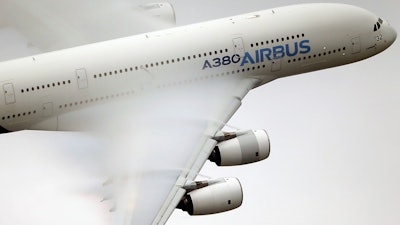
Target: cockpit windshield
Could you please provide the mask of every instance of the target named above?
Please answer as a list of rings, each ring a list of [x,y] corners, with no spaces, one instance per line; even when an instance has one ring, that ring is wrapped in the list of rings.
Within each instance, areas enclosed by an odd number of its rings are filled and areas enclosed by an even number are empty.
[[[374,26],[374,32],[378,31],[381,27],[382,23],[383,25],[383,20],[380,18],[378,18],[378,20]]]

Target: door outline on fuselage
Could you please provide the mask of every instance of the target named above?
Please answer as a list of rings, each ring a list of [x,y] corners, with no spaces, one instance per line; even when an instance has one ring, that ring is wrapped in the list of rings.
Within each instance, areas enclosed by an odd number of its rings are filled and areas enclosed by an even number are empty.
[[[14,85],[11,83],[6,83],[4,84],[3,85],[3,91],[5,99],[5,104],[8,105],[16,103],[16,98],[15,94]]]
[[[352,54],[356,54],[361,52],[361,40],[360,36],[355,36],[357,37],[353,37],[351,40],[352,48]]]
[[[86,70],[85,68],[81,68],[76,70],[76,77],[79,90],[80,89],[86,89],[88,86],[88,80]]]
[[[42,106],[43,112],[43,117],[51,117],[53,114],[53,103],[51,102],[45,102],[47,103],[43,103],[43,108]]]
[[[281,70],[281,66],[282,62],[281,64],[282,59],[274,59],[271,63],[271,72],[277,72]]]
[[[244,42],[242,37],[235,37],[237,38],[233,38],[232,40],[235,52],[235,54],[239,55],[240,57],[244,57],[245,53],[245,49]]]

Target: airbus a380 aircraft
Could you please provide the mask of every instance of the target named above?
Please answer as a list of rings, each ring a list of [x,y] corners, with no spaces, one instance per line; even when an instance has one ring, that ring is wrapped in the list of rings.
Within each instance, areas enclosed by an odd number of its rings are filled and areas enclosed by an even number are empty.
[[[164,224],[176,207],[195,215],[218,213],[239,207],[242,202],[242,188],[236,177],[204,181],[194,181],[207,158],[221,166],[241,165],[262,160],[269,156],[270,146],[268,135],[264,130],[225,133],[220,131],[239,107],[244,96],[252,89],[279,78],[347,64],[366,59],[383,51],[396,40],[396,32],[387,21],[361,8],[339,4],[304,4],[273,9],[197,24],[154,32],[52,52],[0,63],[0,80],[3,93],[0,97],[0,122],[2,133],[13,132],[0,135],[3,160],[18,160],[20,156],[9,156],[22,143],[25,148],[21,153],[32,156],[22,168],[6,162],[1,171],[23,170],[10,177],[9,172],[0,174],[6,188],[2,195],[1,207],[5,210],[0,219],[11,224]],[[83,158],[84,165],[96,165],[89,168],[76,164]],[[8,196],[26,194],[27,198],[12,198]],[[19,211],[32,212],[21,217]],[[38,179],[24,179],[29,174]],[[56,215],[53,221],[48,215]],[[43,151],[48,154],[41,159]]]

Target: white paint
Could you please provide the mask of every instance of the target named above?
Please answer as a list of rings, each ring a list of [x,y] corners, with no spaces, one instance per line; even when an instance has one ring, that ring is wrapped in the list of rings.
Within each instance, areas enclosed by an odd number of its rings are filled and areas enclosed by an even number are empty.
[[[356,150],[360,147],[357,143],[347,139],[343,135],[346,134],[352,137],[359,141],[365,141],[362,137],[368,137],[372,134],[376,134],[374,138],[382,138],[379,140],[393,140],[389,143],[382,143],[380,146],[373,142],[371,147],[383,149],[393,148],[397,142],[390,138],[397,132],[391,133],[387,133],[383,132],[379,134],[369,129],[363,129],[361,131],[355,128],[360,122],[360,124],[364,122],[363,118],[380,118],[380,112],[387,112],[383,114],[385,115],[389,114],[389,118],[397,118],[393,115],[398,115],[396,110],[387,105],[381,106],[381,102],[379,97],[364,99],[365,96],[351,92],[348,78],[343,78],[343,76],[351,74],[361,74],[359,78],[368,79],[371,81],[380,81],[373,83],[383,89],[384,89],[383,93],[387,96],[397,92],[390,91],[395,82],[387,83],[380,78],[374,76],[380,71],[364,69],[371,64],[380,68],[392,68],[391,66],[385,67],[383,62],[392,62],[397,57],[390,57],[386,54],[380,56],[380,60],[376,59],[374,63],[364,62],[352,67],[358,69],[348,69],[351,67],[337,68],[329,71],[336,74],[334,81],[323,75],[328,73],[326,72],[321,72],[319,76],[309,75],[309,78],[302,77],[302,78],[295,77],[284,81],[282,80],[269,85],[267,93],[263,99],[258,99],[254,102],[254,96],[257,96],[261,91],[257,90],[251,94],[245,102],[245,105],[250,106],[251,112],[247,111],[248,109],[242,108],[239,113],[241,115],[248,113],[247,118],[256,117],[255,115],[269,117],[263,121],[269,121],[268,124],[261,124],[259,120],[251,122],[251,120],[242,118],[244,122],[239,122],[234,117],[232,123],[247,127],[253,123],[253,126],[272,127],[272,131],[275,141],[273,143],[277,148],[281,147],[279,155],[275,158],[281,165],[290,162],[299,164],[284,167],[282,167],[288,171],[277,170],[277,168],[281,168],[273,160],[265,170],[266,171],[273,171],[278,176],[283,178],[284,184],[278,180],[272,180],[270,176],[262,178],[263,181],[268,180],[268,185],[275,187],[282,190],[274,201],[269,198],[270,205],[261,205],[256,209],[262,211],[257,215],[264,215],[262,221],[253,221],[257,224],[271,223],[298,224],[320,224],[328,218],[332,219],[331,221],[337,222],[337,224],[346,224],[347,218],[353,218],[353,220],[349,220],[348,224],[360,223],[351,221],[362,221],[363,224],[372,223],[371,221],[376,221],[376,223],[397,224],[395,223],[396,219],[394,215],[389,213],[393,210],[388,210],[384,213],[384,209],[376,211],[369,216],[364,216],[364,214],[354,213],[356,211],[360,212],[360,209],[354,208],[345,216],[338,215],[333,218],[334,212],[346,212],[343,208],[343,202],[351,203],[349,204],[354,207],[353,201],[357,196],[349,196],[345,199],[339,198],[337,206],[331,206],[330,211],[323,207],[313,207],[314,201],[310,201],[313,196],[318,197],[328,197],[322,194],[316,194],[310,192],[305,202],[297,203],[293,201],[288,205],[286,200],[294,200],[303,198],[301,196],[293,194],[294,189],[301,189],[304,185],[295,174],[290,174],[291,171],[295,168],[302,171],[306,170],[306,175],[316,176],[314,172],[298,162],[299,158],[295,160],[291,158],[281,158],[285,153],[289,153],[288,149],[282,148],[289,145],[284,145],[284,143],[291,143],[290,149],[297,149],[297,152],[302,152],[304,156],[300,160],[305,159],[301,162],[317,162],[322,158],[328,159],[328,157],[322,157],[323,154],[315,156],[314,154],[319,151],[307,152],[307,149],[315,147],[320,151],[322,149],[327,151],[326,146],[326,137],[327,133],[337,137],[344,137],[346,139],[335,138],[337,142],[343,142],[351,145],[356,148],[346,149],[347,150]],[[248,224],[248,216],[243,216],[246,212],[244,208],[243,211],[235,211],[228,215],[227,214],[215,217],[209,217],[205,220],[214,221],[215,224],[220,223],[218,218],[221,218],[221,222],[233,221],[237,224],[241,223],[237,216],[243,217],[243,224]],[[374,109],[370,111],[368,111],[376,116],[368,117],[365,114],[360,117],[361,113],[355,113],[361,111],[350,112],[351,117],[349,125],[344,127],[348,129],[345,130],[337,128],[343,128],[343,117],[350,114],[348,111],[343,112],[343,108],[353,109],[355,101],[360,108],[361,109]],[[370,125],[365,124],[365,127],[374,128],[378,128],[379,131],[384,131],[384,126],[390,130],[396,130],[397,120],[389,122],[386,120],[380,122],[372,120]],[[262,190],[265,191],[265,185],[256,185],[254,182],[253,185],[248,185],[251,190],[248,196],[254,193],[257,200],[260,195],[260,191],[257,187],[262,187]],[[385,164],[387,169],[383,171],[394,171],[392,170],[388,170],[391,166],[395,165],[393,161],[390,160],[384,161],[385,157],[381,155],[373,155],[378,157],[378,161]],[[376,202],[386,203],[390,203],[389,194],[384,194],[382,199],[372,202],[367,202],[367,205],[372,208],[371,205],[376,205]],[[235,172],[231,170],[230,174],[235,173],[240,174],[239,170],[247,172],[242,177],[247,177],[251,174],[250,169],[240,168]],[[388,174],[379,180],[384,186],[391,176],[396,181],[396,175],[392,176]],[[367,193],[378,193],[373,190],[382,190],[378,187],[366,190],[365,195],[362,194],[358,196],[371,196]],[[357,79],[353,76],[349,81],[354,86],[362,79]],[[191,221],[195,221],[193,223],[197,224],[202,220],[191,218],[183,222],[186,224]],[[353,96],[345,95],[336,92],[339,85],[339,90],[354,94]],[[325,125],[333,126],[332,133],[328,132],[320,132],[327,129]],[[285,182],[288,184],[297,184],[296,188],[285,188]],[[380,110],[372,106],[368,107],[368,102],[371,102],[379,106]],[[321,211],[308,211],[307,205],[308,206],[315,209],[322,208]],[[346,166],[340,174],[347,174],[350,170]],[[337,97],[336,99],[332,98],[326,98],[326,94],[330,97],[331,91]],[[389,187],[387,193],[398,193]],[[250,211],[254,210],[253,205],[249,203],[248,210]],[[351,152],[349,151],[341,150],[342,156]],[[337,122],[332,124],[325,120],[327,118]],[[371,71],[375,71],[373,77],[366,74]],[[319,142],[316,144],[310,144],[307,146],[303,146],[312,141]],[[346,165],[342,158],[340,160],[334,161]],[[218,174],[219,168],[217,169],[213,169],[213,174]],[[347,192],[346,185],[339,191]],[[341,116],[332,116],[332,111],[339,114]],[[318,164],[318,169],[325,168],[322,164]],[[315,105],[322,105],[323,107],[318,107],[315,111]],[[296,90],[303,92],[293,95]],[[337,168],[328,167],[327,171],[332,171],[329,169],[337,169]],[[268,108],[267,112],[260,110],[263,108]],[[328,162],[333,162],[336,158],[331,158]],[[302,122],[307,118],[309,118],[308,123]],[[318,98],[315,93],[319,93],[321,99]],[[325,185],[324,180],[318,183],[324,185]],[[286,199],[285,196],[289,196],[293,199]],[[362,167],[365,163],[365,161],[360,163]],[[295,111],[296,115],[291,114],[289,113]],[[308,108],[313,109],[311,112],[307,110]],[[339,182],[343,180],[336,179],[335,181]],[[317,83],[318,87],[311,85]],[[267,211],[272,213],[263,213],[263,211]],[[325,137],[325,142],[320,139]],[[259,167],[254,170],[259,172]],[[375,5],[374,7],[368,7],[371,9],[375,9]],[[327,101],[329,102],[328,107],[326,107]],[[330,107],[331,105],[336,105],[336,107]],[[390,102],[390,99],[383,98]],[[324,190],[322,187],[319,193]],[[366,145],[361,149],[366,149]],[[359,179],[364,180],[364,176]],[[251,179],[246,181],[251,183]],[[397,195],[392,199],[397,199]],[[381,5],[390,5],[390,3]],[[252,5],[247,7],[251,9]],[[260,108],[260,102],[263,104]],[[321,114],[326,115],[325,117],[320,115]],[[376,179],[378,176],[372,176]],[[229,2],[229,4],[237,4],[233,3]],[[376,90],[372,92],[376,94]],[[269,107],[265,107],[268,103]],[[304,132],[306,131],[312,132],[313,133]],[[385,154],[386,150],[381,154]],[[261,182],[260,178],[257,182]],[[265,209],[273,209],[270,211]],[[252,213],[248,213],[249,217]],[[317,165],[313,164],[310,167]],[[313,114],[315,117],[311,118]],[[372,216],[374,213],[376,217]],[[334,100],[333,102],[328,100]],[[324,118],[321,120],[318,118]],[[305,179],[309,181],[311,179]],[[339,200],[345,200],[342,202]],[[360,112],[365,112],[364,110]],[[352,176],[347,177],[351,178]],[[368,185],[363,186],[367,187]]]

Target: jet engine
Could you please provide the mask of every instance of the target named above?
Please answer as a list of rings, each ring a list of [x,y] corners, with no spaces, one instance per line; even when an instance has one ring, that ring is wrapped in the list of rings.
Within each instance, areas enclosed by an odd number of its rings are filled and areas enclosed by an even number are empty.
[[[191,215],[205,215],[219,213],[227,211],[234,209],[238,207],[242,204],[243,197],[243,193],[241,185],[237,178],[222,178],[214,181],[194,182],[183,188],[189,189],[187,194],[186,194],[178,205],[177,208],[181,209],[187,212]],[[191,189],[195,188],[198,187],[198,189],[192,190]]]
[[[213,151],[210,155],[209,160],[216,163],[219,166],[231,166],[247,164],[257,162],[265,159],[269,157],[270,151],[270,143],[268,135],[265,130],[253,130],[251,131],[240,131],[236,133],[220,133],[215,136],[215,140],[219,141]]]

